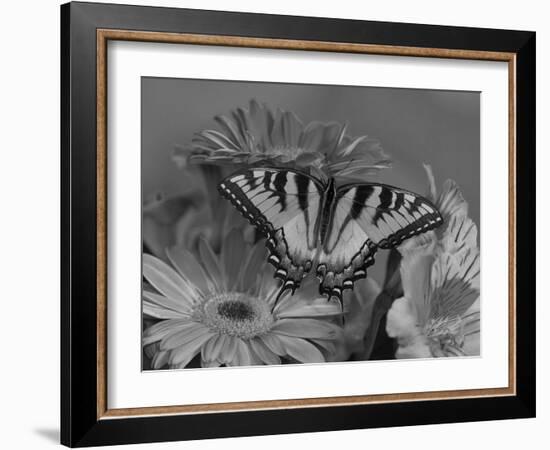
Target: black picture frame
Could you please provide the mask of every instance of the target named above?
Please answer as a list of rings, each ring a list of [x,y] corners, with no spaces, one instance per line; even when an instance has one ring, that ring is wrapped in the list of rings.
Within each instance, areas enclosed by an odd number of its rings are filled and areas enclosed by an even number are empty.
[[[306,432],[535,417],[535,155],[535,48],[536,36],[533,32],[287,16],[72,2],[61,6],[61,363],[61,443],[72,447]],[[515,395],[490,397],[246,411],[222,413],[166,415],[117,418],[98,418],[98,406],[97,259],[97,82],[96,77],[97,29],[129,30],[327,42],[514,53],[515,57],[515,128],[516,168],[514,181],[516,189],[516,334]]]

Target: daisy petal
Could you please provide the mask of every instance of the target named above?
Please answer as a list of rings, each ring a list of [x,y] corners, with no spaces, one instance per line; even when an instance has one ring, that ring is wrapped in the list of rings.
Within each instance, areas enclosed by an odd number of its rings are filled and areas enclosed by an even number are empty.
[[[316,339],[313,341],[328,352],[332,354],[336,353],[336,345],[337,341],[332,340]]]
[[[359,143],[367,139],[367,136],[361,136],[353,140],[343,148],[339,150],[338,151],[339,157],[346,157],[355,150],[355,149]]]
[[[269,296],[266,296],[267,302],[272,306],[276,302],[273,312],[277,318],[280,310],[285,310],[287,306],[293,304],[295,298],[292,294],[290,290],[284,291],[280,296],[280,286],[273,284],[272,288]],[[270,274],[271,278],[274,279],[273,275]]]
[[[277,316],[280,318],[294,318],[303,317],[330,316],[341,315],[342,311],[338,302],[327,302],[326,299],[318,299],[320,300],[309,303],[301,302],[291,302],[277,310]]]
[[[234,360],[237,349],[238,343],[238,338],[231,336],[226,335],[226,339],[224,341],[222,349],[218,358],[222,363],[227,365],[231,365],[232,361]]]
[[[388,168],[390,167],[389,163],[383,163],[373,164],[371,161],[361,162],[354,161],[353,166],[349,166],[340,170],[334,170],[334,167],[330,166],[330,170],[334,172],[334,174],[340,177],[360,178],[360,174],[367,175],[372,175],[376,174],[378,170]]]
[[[259,337],[264,344],[265,344],[270,351],[280,356],[286,355],[286,351],[283,345],[279,335],[275,335],[267,333],[260,336]]]
[[[264,242],[258,242],[255,246],[250,249],[248,258],[242,268],[239,278],[239,283],[237,290],[244,292],[248,290],[252,287],[260,287],[256,285],[258,270],[262,265],[266,258],[266,250]]]
[[[218,263],[218,259],[208,242],[203,236],[199,240],[199,253],[203,264],[207,274],[210,278],[218,290],[222,290],[221,289],[223,285],[222,278],[222,273],[220,267]]]
[[[201,359],[201,367],[206,368],[213,368],[218,367],[220,366],[220,362],[215,360],[213,361],[206,361]]]
[[[160,322],[144,330],[143,334],[142,345],[147,345],[160,340],[169,334],[182,328],[191,323],[188,319],[168,319]]]
[[[160,343],[160,350],[169,350],[186,345],[194,340],[198,337],[208,333],[210,331],[204,325],[194,322],[190,322],[189,324],[165,336]]]
[[[143,349],[146,356],[151,360],[158,351],[159,350],[158,343],[152,343],[154,344],[145,345]]]
[[[161,295],[156,294],[145,289],[142,292],[144,307],[146,303],[152,306],[159,307],[166,310],[178,313],[181,315],[187,315],[191,310],[191,305],[184,301],[179,298],[177,300]]]
[[[243,217],[236,208],[226,208],[223,226],[222,230],[232,230],[235,228],[240,229],[243,234],[243,240],[247,242],[246,234],[254,231],[254,227],[248,224]]]
[[[238,148],[245,148],[246,145],[242,138],[241,134],[233,121],[225,116],[221,115],[215,117],[214,120],[220,125],[227,136],[230,140],[238,145]]]
[[[157,319],[176,319],[181,318],[186,316],[180,313],[160,307],[145,300],[143,302],[143,314]]]
[[[319,122],[311,122],[304,130],[301,141],[305,148],[321,151],[329,156],[336,149],[341,133],[343,127],[341,124],[334,122],[323,123]]]
[[[271,307],[273,304],[276,299],[279,292],[279,281],[274,278],[271,270],[266,270],[266,266],[265,263],[259,271],[258,284],[258,291],[257,293],[258,297],[263,298]]]
[[[169,363],[172,365],[177,366],[181,368],[186,366],[194,357],[200,350],[203,344],[211,338],[215,334],[208,332],[199,335],[192,341],[186,343],[186,345],[183,345],[171,351]]]
[[[280,124],[282,131],[282,135],[284,139],[286,148],[296,148],[298,144],[302,129],[303,129],[303,125],[295,114],[291,112],[287,112],[282,114]]]
[[[250,360],[251,360],[249,365],[255,366],[259,366],[264,365],[264,363],[262,359],[256,354],[250,344],[250,341],[248,341],[247,346],[248,351],[250,355]]]
[[[253,350],[263,362],[267,365],[276,365],[281,364],[280,357],[275,354],[263,343],[261,339],[255,338],[250,340],[250,344]]]
[[[328,322],[320,321],[321,320],[301,318],[303,319],[283,319],[278,321],[272,326],[271,331],[277,334],[288,336],[306,338],[335,339],[341,333],[341,329],[337,326]]]
[[[182,276],[185,277],[199,289],[203,295],[207,294],[210,289],[207,276],[199,262],[193,254],[181,245],[176,246],[165,250],[170,261]]]
[[[239,147],[224,134],[218,131],[214,130],[205,130],[201,132],[201,135],[209,140],[220,148],[229,148],[233,150],[239,150]]]
[[[219,334],[210,339],[202,349],[202,359],[205,361],[212,361],[217,360],[224,345],[226,340],[226,335],[222,334]]]
[[[232,229],[226,236],[223,242],[221,253],[221,260],[223,264],[222,270],[224,274],[224,278],[226,282],[225,286],[227,290],[233,290],[238,280],[238,275],[243,261],[245,257],[246,244],[245,244],[242,231],[238,229]]]
[[[170,298],[177,298],[191,306],[197,294],[197,290],[178,274],[175,270],[159,259],[151,255],[143,254],[143,275],[159,292]]]
[[[256,100],[251,100],[249,106],[248,128],[253,134],[260,145],[260,149],[265,150],[268,146],[272,146],[270,137],[274,123],[273,115],[269,109],[263,104],[258,103]]]
[[[166,365],[168,362],[170,354],[170,352],[166,351],[158,351],[154,356],[152,360],[152,367],[155,369],[159,369]]]
[[[291,337],[282,335],[278,336],[287,354],[294,359],[303,363],[318,363],[325,362],[325,358],[317,347],[304,339]]]
[[[323,129],[324,125],[319,122],[310,122],[304,129],[301,135],[299,143],[299,147],[305,150],[312,151],[319,149],[323,140]]]
[[[274,148],[285,148],[286,146],[283,132],[283,128],[281,124],[281,110],[277,110],[275,118],[270,137],[271,142]]]
[[[297,156],[296,160],[295,161],[298,166],[306,167],[315,163],[322,160],[322,156],[319,152],[308,151]]]
[[[250,366],[252,361],[250,353],[248,347],[241,339],[238,338],[236,339],[237,345],[235,356],[229,364],[229,365],[240,366]]]

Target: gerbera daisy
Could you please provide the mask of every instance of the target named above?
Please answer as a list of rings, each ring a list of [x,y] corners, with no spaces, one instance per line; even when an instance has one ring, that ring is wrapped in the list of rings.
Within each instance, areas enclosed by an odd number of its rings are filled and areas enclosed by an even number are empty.
[[[326,123],[312,122],[306,125],[292,112],[279,109],[273,111],[266,105],[251,99],[248,108],[239,108],[233,111],[227,116],[222,115],[214,117],[221,130],[210,129],[199,132],[189,146],[177,148],[175,154],[176,162],[184,166],[190,163],[199,163],[221,165],[238,165],[243,164],[259,166],[291,167],[314,173],[320,177],[363,180],[381,169],[390,167],[389,157],[382,148],[379,141],[366,136],[352,137],[346,133],[346,126],[335,122]]]
[[[401,358],[479,355],[479,275],[480,271],[479,250],[477,243],[477,227],[467,215],[467,204],[455,183],[449,180],[444,185],[441,195],[437,196],[433,177],[430,168],[426,167],[430,183],[430,195],[444,218],[446,225],[424,236],[411,239],[399,248],[402,258],[400,269],[404,296],[394,301],[388,313],[386,330],[389,336],[397,338],[398,346],[396,357]]]
[[[143,255],[143,275],[154,289],[143,289],[143,311],[146,316],[162,320],[144,330],[143,342],[146,352],[152,359],[152,368],[184,368],[200,352],[202,367],[245,365],[280,364],[282,360],[305,363],[324,362],[329,354],[335,351],[335,341],[341,337],[341,327],[326,319],[340,314],[339,306],[322,298],[297,293],[291,297],[289,293],[276,302],[280,286],[266,267],[263,241],[252,246],[246,243],[240,231],[234,230],[226,236],[219,256],[215,253],[205,239],[199,240],[199,257],[181,246],[168,250],[168,257],[173,267],[151,255]]]

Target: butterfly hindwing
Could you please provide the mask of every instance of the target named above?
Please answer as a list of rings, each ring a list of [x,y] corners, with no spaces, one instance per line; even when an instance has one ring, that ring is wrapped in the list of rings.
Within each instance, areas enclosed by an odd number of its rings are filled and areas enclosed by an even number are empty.
[[[228,177],[220,183],[219,189],[223,196],[230,200],[240,213],[267,237],[267,246],[270,252],[269,262],[276,267],[275,276],[283,280],[283,290],[289,289],[295,290],[312,266],[317,246],[317,235],[316,231],[322,197],[322,188],[319,182],[303,173],[285,169],[273,169],[258,168],[241,171]]]
[[[390,186],[378,184],[355,184],[341,187],[337,189],[328,229],[323,241],[317,271],[320,281],[320,292],[337,297],[341,302],[343,290],[352,288],[355,281],[366,276],[366,268],[374,262],[374,255],[378,248],[389,249],[398,245],[405,239],[437,227],[442,223],[443,219],[433,204],[426,199],[411,192]]]

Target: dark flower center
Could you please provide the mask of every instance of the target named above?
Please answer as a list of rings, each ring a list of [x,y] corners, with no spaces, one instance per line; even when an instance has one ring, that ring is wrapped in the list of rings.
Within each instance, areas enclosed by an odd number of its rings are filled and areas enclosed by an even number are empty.
[[[256,314],[249,304],[241,301],[228,301],[218,304],[217,309],[218,314],[223,317],[228,319],[241,321],[244,320],[252,320]]]
[[[217,333],[233,336],[237,336],[243,339],[250,339],[258,335],[266,333],[270,328],[274,320],[267,302],[260,298],[237,292],[228,292],[219,294],[208,298],[201,308],[195,310],[196,320],[204,324]]]

